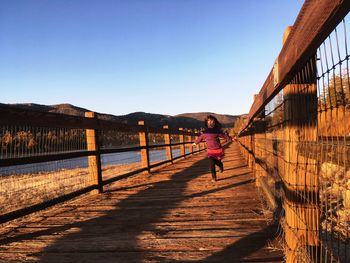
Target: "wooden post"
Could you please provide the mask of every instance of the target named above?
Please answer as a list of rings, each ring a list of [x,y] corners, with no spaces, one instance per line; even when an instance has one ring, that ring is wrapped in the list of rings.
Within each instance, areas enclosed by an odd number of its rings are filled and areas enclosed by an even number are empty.
[[[185,140],[184,135],[183,133],[179,135],[179,142],[181,143],[180,145],[180,149],[181,157],[182,155],[185,159],[185,146],[184,142]],[[179,131],[182,132],[183,132],[183,128],[179,128]]]
[[[201,142],[197,144],[197,150],[200,151],[201,149]],[[200,136],[196,136],[194,137],[195,139],[199,137]],[[195,132],[198,133],[198,131]]]
[[[172,150],[171,145],[171,137],[168,130],[169,129],[168,125],[163,125],[163,129],[167,131],[168,132],[164,134],[164,138],[165,144],[167,144],[170,146],[166,146],[166,152],[167,160],[171,161],[172,164],[173,162]]]
[[[319,188],[316,168],[317,164],[316,160],[303,156],[299,146],[304,142],[310,143],[317,140],[317,106],[316,67],[316,55],[308,63],[308,69],[298,83],[287,85],[284,89],[284,112],[285,124],[284,134],[285,148],[284,157],[286,163],[283,176],[285,185],[285,198],[283,203],[285,214],[285,221],[286,263],[298,262],[298,251],[300,247],[318,253],[319,241],[319,234],[320,212],[318,209],[318,196]],[[284,40],[288,37],[284,35]],[[286,32],[290,31],[289,27]]]
[[[191,142],[191,144],[189,144],[189,145],[190,150],[189,148],[191,155],[193,155],[194,149],[192,142],[192,135],[190,135],[188,135],[188,142]],[[192,132],[192,130],[189,130],[189,133],[191,134]]]
[[[143,127],[144,127],[144,131],[140,131],[139,134],[139,136],[140,146],[145,148],[141,149],[141,162],[142,168],[146,168],[148,173],[150,173],[149,151],[148,144],[149,146],[148,139],[148,132],[146,127],[144,121],[139,121],[138,124],[139,125]]]
[[[286,143],[285,152],[286,168],[284,176],[286,195],[284,202],[284,206],[286,221],[285,239],[288,247],[287,262],[297,262],[296,252],[299,246],[312,246],[314,251],[319,244],[318,227],[319,229],[319,212],[317,207],[318,203],[318,184],[316,167],[317,165],[316,161],[301,155],[299,148],[301,141],[316,141],[316,125],[309,125],[306,114],[313,115],[318,113],[311,113],[318,108],[311,109],[312,105],[317,105],[317,92],[315,84],[310,84],[306,90],[304,85],[294,84],[296,85],[288,85],[285,89],[285,116],[288,121],[285,130],[285,139]],[[308,196],[305,198],[306,192]]]
[[[253,155],[253,135],[252,133],[249,137],[249,149],[250,153],[249,151],[248,162],[248,167],[252,169],[253,169],[253,164],[255,161]]]
[[[285,43],[289,36],[289,35],[291,32],[293,28],[293,26],[288,26],[285,30],[283,34],[282,40],[283,44]]]
[[[252,135],[252,139],[253,143],[252,144],[254,155],[254,159],[255,166],[253,165],[255,173],[256,179],[256,185],[260,187],[260,179],[268,175],[267,170],[267,159],[270,157],[266,154],[268,151],[267,146],[268,148],[267,139],[267,135],[265,126],[265,122],[261,120],[266,117],[265,116],[263,112],[261,116],[261,119],[256,120],[254,135]]]
[[[97,153],[92,156],[88,156],[88,166],[90,179],[93,185],[95,185],[97,189],[95,189],[90,193],[93,194],[102,193],[103,191],[102,176],[101,163],[99,147],[98,131],[94,129],[87,129],[86,131],[87,145],[87,150],[90,151],[94,151]],[[85,117],[88,118],[95,118],[95,113],[93,112],[85,112]]]

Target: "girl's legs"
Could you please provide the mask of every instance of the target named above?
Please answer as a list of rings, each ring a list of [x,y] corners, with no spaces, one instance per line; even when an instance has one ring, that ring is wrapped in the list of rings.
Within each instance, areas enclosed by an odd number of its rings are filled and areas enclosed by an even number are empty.
[[[215,163],[218,167],[219,165],[220,171],[220,172],[224,172],[222,171],[224,170],[222,161],[217,159],[213,159],[215,160]]]
[[[212,157],[209,157],[210,167],[212,178],[215,182],[216,180],[216,172],[215,167],[216,159]]]
[[[212,157],[209,157],[210,165],[211,172],[213,180],[215,181],[217,180],[216,177],[216,172],[215,165],[219,166],[221,172],[223,172],[223,162],[222,164],[221,160],[216,159]]]

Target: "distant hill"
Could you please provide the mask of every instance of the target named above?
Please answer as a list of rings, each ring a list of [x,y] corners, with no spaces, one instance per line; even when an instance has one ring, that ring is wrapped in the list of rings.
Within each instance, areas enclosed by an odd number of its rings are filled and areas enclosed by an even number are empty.
[[[203,127],[204,125],[203,121],[208,114],[214,115],[218,120],[222,123],[223,127],[229,128],[233,127],[235,122],[240,116],[226,115],[206,112],[192,113],[186,113],[173,116],[149,113],[141,112],[136,112],[125,115],[118,116],[109,114],[97,113],[98,118],[106,120],[110,120],[117,121],[128,124],[137,124],[139,120],[144,120],[146,124],[155,127],[161,127],[166,124],[173,128],[180,128],[199,129]],[[32,103],[25,103],[23,104],[12,104],[10,105],[25,109],[46,112],[50,112],[70,115],[79,116],[84,116],[85,112],[90,110],[69,104],[45,105],[38,104]]]
[[[204,122],[203,122],[207,115],[212,115],[217,118],[219,122],[224,126],[222,127],[233,127],[233,126],[235,122],[240,116],[241,115],[236,115],[218,114],[210,112],[200,112],[196,113],[186,113],[173,116],[177,118],[180,117],[186,117],[194,119],[202,122],[202,125],[204,125]]]
[[[32,103],[23,103],[19,104],[8,104],[19,108],[25,109],[32,110],[36,111],[49,112],[64,114],[76,116],[84,116],[85,112],[90,110],[83,108],[82,108],[69,104],[46,105]]]

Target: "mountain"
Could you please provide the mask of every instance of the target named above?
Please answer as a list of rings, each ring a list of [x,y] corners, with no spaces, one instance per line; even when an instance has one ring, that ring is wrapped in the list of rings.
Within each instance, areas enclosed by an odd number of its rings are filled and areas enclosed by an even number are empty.
[[[64,114],[76,116],[84,116],[85,112],[90,110],[83,108],[82,108],[69,104],[46,105],[32,103],[23,103],[19,104],[8,104],[22,109],[29,110],[31,110],[45,112],[50,112]]]
[[[106,120],[111,120],[133,125],[137,124],[139,120],[144,120],[147,125],[155,127],[161,127],[166,124],[171,128],[178,128],[199,129],[205,127],[203,122],[206,116],[210,114],[215,116],[225,128],[232,128],[235,122],[240,116],[226,115],[206,112],[192,113],[186,113],[173,116],[149,113],[141,112],[135,112],[125,115],[118,116],[107,114],[97,113],[98,118]],[[69,104],[45,105],[30,103],[25,103],[21,104],[10,104],[10,105],[24,109],[37,111],[57,113],[78,116],[84,116],[85,112],[90,111],[90,110]]]
[[[199,112],[197,113],[186,113],[173,116],[176,117],[186,117],[194,119],[202,122],[203,124],[201,125],[204,125],[204,120],[208,115],[212,115],[218,119],[218,120],[223,126],[224,127],[228,128],[233,126],[235,122],[240,116],[241,115],[235,115],[219,114],[208,112]]]

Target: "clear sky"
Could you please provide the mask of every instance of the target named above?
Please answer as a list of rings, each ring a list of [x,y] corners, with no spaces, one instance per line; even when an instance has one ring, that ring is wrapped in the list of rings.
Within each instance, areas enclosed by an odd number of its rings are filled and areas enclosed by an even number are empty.
[[[207,111],[234,115],[248,112],[251,105],[254,93],[258,93],[266,78],[282,46],[282,34],[286,27],[293,24],[303,3],[301,0],[86,0],[0,0],[0,75],[1,103],[36,103],[49,105],[63,103],[69,103],[98,112],[120,115],[138,111],[173,115],[188,112]]]

